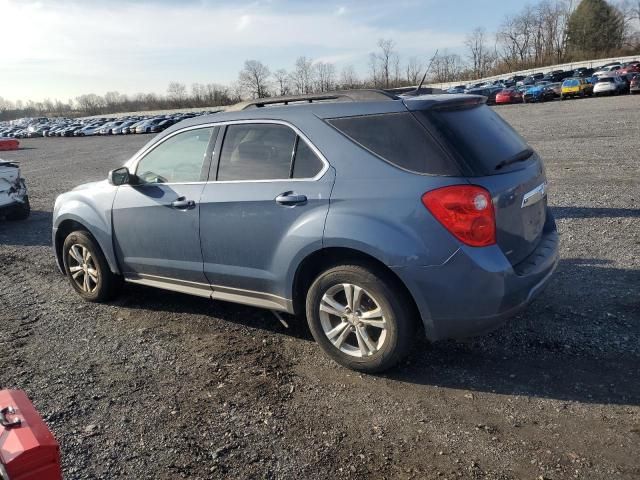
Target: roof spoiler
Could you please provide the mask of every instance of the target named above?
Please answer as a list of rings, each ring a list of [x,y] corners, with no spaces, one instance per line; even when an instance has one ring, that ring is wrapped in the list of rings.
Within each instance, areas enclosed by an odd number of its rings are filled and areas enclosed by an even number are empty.
[[[486,104],[487,100],[487,97],[481,95],[462,94],[458,95],[448,95],[443,98],[443,96],[433,97],[432,98],[426,97],[410,98],[410,97],[403,99],[404,103],[408,110],[414,111],[419,110],[446,110],[469,107]]]

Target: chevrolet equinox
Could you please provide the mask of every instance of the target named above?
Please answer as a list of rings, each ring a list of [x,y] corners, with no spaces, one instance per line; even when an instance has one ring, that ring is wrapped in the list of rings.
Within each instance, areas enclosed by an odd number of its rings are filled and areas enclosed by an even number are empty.
[[[466,95],[395,95],[382,91],[364,90],[309,96],[249,101],[223,113],[184,120],[157,136],[121,167],[110,172],[107,180],[81,186],[59,196],[54,207],[53,244],[58,265],[80,297],[99,303],[114,297],[123,281],[305,316],[316,342],[334,361],[353,369],[374,373],[391,367],[406,355],[418,330],[431,341],[469,336],[493,329],[527,305],[548,281],[558,261],[558,233],[547,203],[547,184],[541,159],[521,137],[485,103],[485,97]]]

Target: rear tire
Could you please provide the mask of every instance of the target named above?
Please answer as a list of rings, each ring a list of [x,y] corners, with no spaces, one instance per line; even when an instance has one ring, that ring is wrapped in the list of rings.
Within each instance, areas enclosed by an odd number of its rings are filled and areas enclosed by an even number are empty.
[[[307,320],[313,337],[327,355],[341,365],[354,370],[370,373],[380,372],[388,369],[400,362],[408,353],[414,338],[415,326],[412,316],[413,310],[405,292],[384,272],[361,265],[341,265],[330,269],[320,274],[312,284],[307,294],[306,307]]]
[[[68,235],[64,241],[62,254],[65,273],[75,291],[84,299],[91,302],[104,302],[115,297],[121,288],[123,281],[122,277],[112,273],[101,249],[89,232],[78,230]]]

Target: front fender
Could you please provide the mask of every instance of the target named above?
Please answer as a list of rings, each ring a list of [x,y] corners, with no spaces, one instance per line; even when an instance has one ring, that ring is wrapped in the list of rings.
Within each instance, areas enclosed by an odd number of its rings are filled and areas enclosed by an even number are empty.
[[[57,198],[54,209],[52,238],[56,258],[64,238],[58,238],[57,232],[65,222],[72,221],[82,225],[97,241],[105,257],[110,269],[114,273],[119,274],[120,270],[113,247],[112,234],[111,209],[116,188],[108,189],[98,187],[90,190],[91,195],[87,195],[84,191],[66,193]],[[58,258],[59,267],[62,267],[60,259]]]

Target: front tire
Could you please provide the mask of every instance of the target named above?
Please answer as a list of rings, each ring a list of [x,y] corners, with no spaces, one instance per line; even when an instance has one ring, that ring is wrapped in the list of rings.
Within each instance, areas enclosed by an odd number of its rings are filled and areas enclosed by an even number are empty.
[[[342,265],[330,269],[320,274],[312,284],[307,294],[306,309],[308,323],[313,337],[323,350],[336,362],[350,369],[370,373],[380,372],[388,369],[402,360],[409,352],[415,331],[410,301],[404,291],[395,284],[388,274],[360,265]]]
[[[96,241],[87,231],[78,230],[68,235],[63,244],[63,262],[65,272],[74,290],[84,299],[91,302],[104,302],[116,296],[122,284],[122,277],[112,273],[102,251]]]

